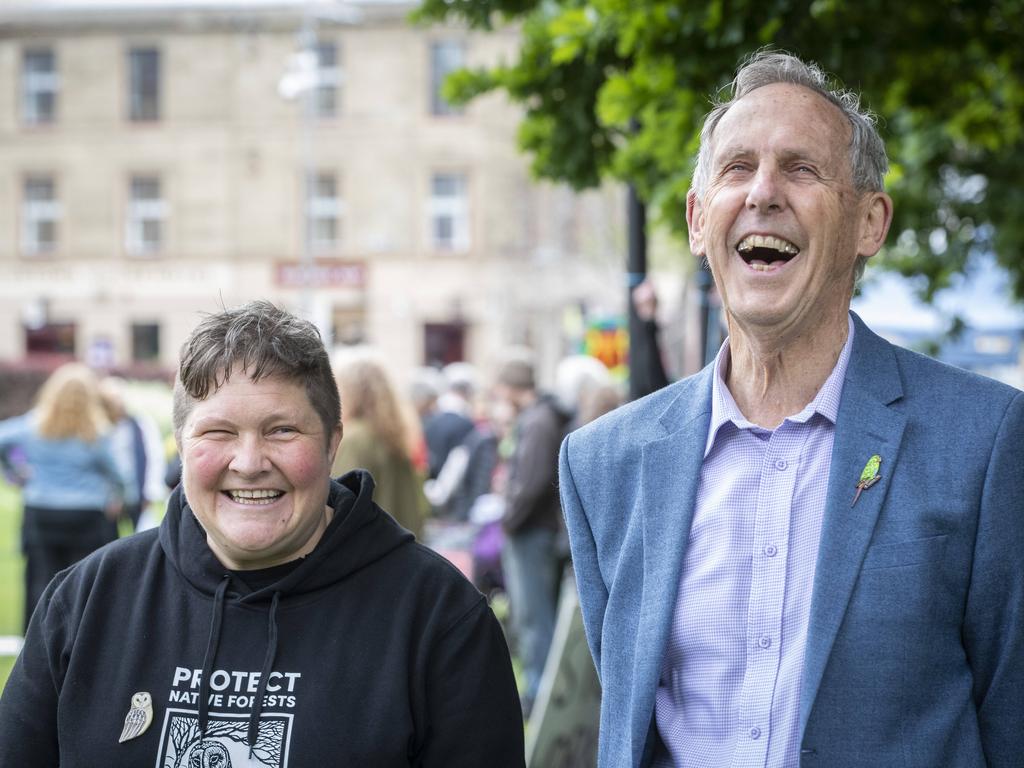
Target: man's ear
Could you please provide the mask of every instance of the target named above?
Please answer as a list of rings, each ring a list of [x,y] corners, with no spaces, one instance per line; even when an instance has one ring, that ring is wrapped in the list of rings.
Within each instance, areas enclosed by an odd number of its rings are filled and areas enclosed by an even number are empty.
[[[858,256],[867,257],[872,257],[878,252],[884,243],[892,221],[893,207],[891,198],[885,192],[875,192],[866,194],[861,204],[861,220],[860,235],[858,243]]]
[[[691,188],[687,194],[686,218],[687,222],[690,250],[693,255],[701,257],[706,256],[706,249],[704,243],[704,219],[703,204],[695,191]]]

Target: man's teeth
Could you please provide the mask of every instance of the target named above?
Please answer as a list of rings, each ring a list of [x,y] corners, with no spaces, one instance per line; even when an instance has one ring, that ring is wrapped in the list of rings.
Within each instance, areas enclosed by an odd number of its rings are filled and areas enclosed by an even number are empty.
[[[791,256],[799,253],[799,248],[789,242],[777,237],[768,235],[751,235],[744,238],[737,246],[737,250],[743,253],[749,252],[756,248],[768,248]]]
[[[227,491],[228,495],[237,503],[246,504],[263,504],[272,502],[281,496],[283,492],[279,490],[261,489],[253,489],[249,490],[235,490]]]

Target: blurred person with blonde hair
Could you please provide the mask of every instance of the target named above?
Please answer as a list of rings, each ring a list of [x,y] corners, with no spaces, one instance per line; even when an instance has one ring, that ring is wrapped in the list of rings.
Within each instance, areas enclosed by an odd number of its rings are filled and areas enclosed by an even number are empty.
[[[338,476],[357,468],[367,469],[375,482],[374,500],[404,527],[420,538],[426,502],[422,492],[422,482],[413,465],[412,454],[418,438],[414,425],[385,368],[368,350],[355,350],[346,353],[334,363],[334,371],[342,402],[342,418],[344,437],[332,467],[332,475]]]
[[[101,406],[96,377],[90,369],[79,363],[68,363],[57,369],[40,389],[35,408],[26,414],[0,423],[0,462],[7,462],[9,453],[17,449],[23,457],[23,503],[22,544],[26,559],[25,586],[25,627],[42,592],[55,574],[117,537],[115,520],[121,511],[126,488],[126,480],[116,461],[109,440],[109,422]]]

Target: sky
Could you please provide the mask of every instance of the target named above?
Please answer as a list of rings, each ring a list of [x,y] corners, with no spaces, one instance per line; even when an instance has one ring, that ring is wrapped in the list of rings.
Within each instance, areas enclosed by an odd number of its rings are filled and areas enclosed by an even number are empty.
[[[951,288],[937,294],[935,304],[939,311],[921,302],[914,294],[912,281],[895,274],[869,268],[862,285],[861,295],[854,299],[853,308],[869,326],[940,333],[946,326],[950,315],[959,314],[969,326],[979,329],[1024,328],[1024,306],[1013,302],[1010,294],[1008,277],[992,258],[982,258],[968,276],[958,277]]]

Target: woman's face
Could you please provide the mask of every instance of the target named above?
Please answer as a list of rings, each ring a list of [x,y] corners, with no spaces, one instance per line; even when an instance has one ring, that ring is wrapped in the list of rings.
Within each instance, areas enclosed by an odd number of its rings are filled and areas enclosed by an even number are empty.
[[[182,428],[179,447],[183,464],[183,485],[189,505],[206,532],[209,545],[223,565],[236,570],[262,568],[280,564],[308,554],[318,542],[330,519],[327,504],[330,470],[342,434],[339,427],[328,434],[301,384],[274,377],[254,382],[238,368],[217,391],[195,404]]]

